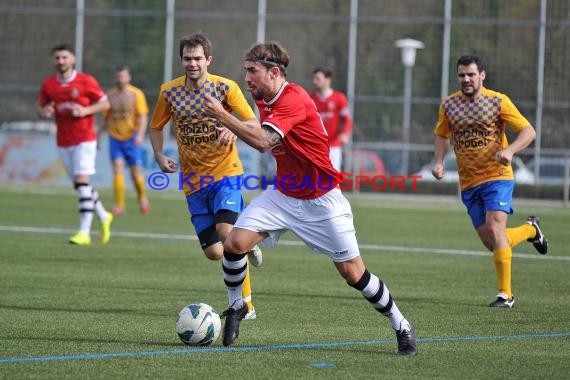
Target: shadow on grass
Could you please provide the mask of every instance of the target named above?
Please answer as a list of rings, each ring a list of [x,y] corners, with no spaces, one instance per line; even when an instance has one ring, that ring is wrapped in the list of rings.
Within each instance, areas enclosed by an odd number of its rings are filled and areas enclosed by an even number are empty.
[[[114,308],[109,308],[105,309],[99,308],[90,309],[80,308],[68,308],[44,306],[32,306],[8,305],[0,304],[0,309],[30,311],[45,311],[64,312],[83,313],[106,314],[125,314],[157,316],[166,316],[170,317],[172,313],[167,313],[159,311],[136,309]]]
[[[99,343],[110,344],[123,344],[151,346],[169,347],[174,349],[187,347],[189,347],[180,342],[148,341],[143,340],[139,341],[99,338],[99,339],[91,337],[87,338],[78,337],[70,338],[48,336],[44,337],[20,335],[15,336],[0,336],[0,340],[16,340],[23,341],[21,340],[34,341],[43,341],[49,343],[57,342],[72,343],[80,343],[95,344]]]

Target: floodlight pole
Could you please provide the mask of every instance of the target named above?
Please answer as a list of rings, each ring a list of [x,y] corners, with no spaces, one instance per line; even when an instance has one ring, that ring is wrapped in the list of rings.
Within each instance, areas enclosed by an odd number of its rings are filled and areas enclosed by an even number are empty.
[[[401,49],[402,65],[403,63],[405,69],[404,84],[403,121],[402,140],[404,145],[402,152],[402,175],[408,175],[409,169],[409,160],[410,128],[412,97],[412,68],[415,64],[416,50],[424,48],[424,43],[417,40],[407,38],[405,39],[400,39],[395,42],[395,46]]]

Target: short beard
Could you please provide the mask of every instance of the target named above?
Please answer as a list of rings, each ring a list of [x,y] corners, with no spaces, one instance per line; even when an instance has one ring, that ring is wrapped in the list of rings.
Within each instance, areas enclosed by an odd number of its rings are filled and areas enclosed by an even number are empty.
[[[470,93],[466,93],[464,89],[462,88],[461,90],[463,94],[467,97],[471,98],[474,97],[474,96],[477,92],[478,88],[474,88],[473,86],[473,91]]]

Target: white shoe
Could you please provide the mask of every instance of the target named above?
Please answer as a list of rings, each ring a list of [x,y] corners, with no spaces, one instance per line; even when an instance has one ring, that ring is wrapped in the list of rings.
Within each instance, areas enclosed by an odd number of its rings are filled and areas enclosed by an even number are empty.
[[[262,252],[258,246],[259,245],[255,245],[248,253],[248,257],[249,261],[252,265],[256,267],[260,267],[262,265],[263,257]]]
[[[250,320],[256,319],[256,312],[254,307],[250,312],[249,310],[243,319]]]

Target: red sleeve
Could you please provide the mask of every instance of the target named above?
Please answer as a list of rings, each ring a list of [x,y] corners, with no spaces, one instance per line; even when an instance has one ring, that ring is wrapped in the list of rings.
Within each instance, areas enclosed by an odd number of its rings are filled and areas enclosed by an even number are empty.
[[[101,100],[106,97],[106,95],[104,91],[100,86],[96,79],[93,77],[89,75],[86,76],[86,81],[87,95],[89,99],[90,99],[92,104],[95,103],[99,102]]]
[[[339,92],[339,116],[343,123],[343,127],[342,134],[349,135],[352,131],[352,121],[349,108],[348,102],[346,96],[342,93]]]
[[[42,106],[46,105],[50,100],[49,96],[47,92],[47,81],[44,81],[42,84],[38,98],[38,103]]]
[[[283,98],[279,100],[272,110],[263,120],[262,125],[267,125],[275,129],[283,138],[296,125],[300,124],[306,120],[306,112],[305,105],[295,92],[289,92],[286,94],[282,94]]]

